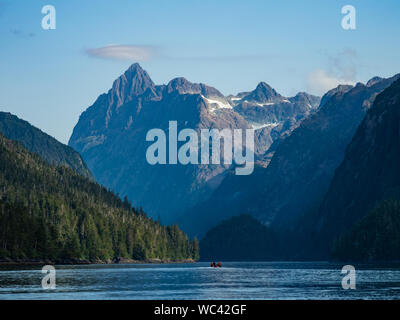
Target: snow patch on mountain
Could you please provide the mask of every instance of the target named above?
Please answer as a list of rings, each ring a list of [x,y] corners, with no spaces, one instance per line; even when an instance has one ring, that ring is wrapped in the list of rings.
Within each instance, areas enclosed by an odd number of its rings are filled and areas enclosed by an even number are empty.
[[[211,108],[210,107],[211,112],[213,112],[218,109],[233,109],[233,107],[227,102],[211,99],[207,98],[202,95],[201,95],[204,100],[209,104]],[[214,106],[218,105],[217,106],[217,107]]]
[[[257,130],[262,129],[266,127],[270,127],[272,128],[276,127],[281,124],[279,122],[269,123],[263,123],[249,122],[249,123],[254,130]]]

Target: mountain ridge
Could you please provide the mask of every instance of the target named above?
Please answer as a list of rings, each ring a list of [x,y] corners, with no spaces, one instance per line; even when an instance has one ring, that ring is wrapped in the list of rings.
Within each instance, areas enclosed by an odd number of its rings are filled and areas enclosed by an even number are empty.
[[[63,165],[70,167],[86,177],[93,179],[93,176],[86,164],[79,153],[69,146],[63,144],[41,130],[33,126],[28,122],[19,118],[11,113],[5,112],[0,112],[0,133],[12,140],[18,141],[23,146],[32,152],[37,153],[50,164]]]

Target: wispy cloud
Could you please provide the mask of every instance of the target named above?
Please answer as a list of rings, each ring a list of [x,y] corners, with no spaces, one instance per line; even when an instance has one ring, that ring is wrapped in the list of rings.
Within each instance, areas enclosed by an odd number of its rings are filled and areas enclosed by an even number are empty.
[[[327,56],[328,64],[326,69],[319,68],[309,73],[307,79],[307,87],[310,92],[321,95],[341,84],[349,84],[353,85],[356,83],[358,64],[358,55],[356,51],[352,49],[346,49],[333,56],[329,55]]]
[[[120,60],[137,61],[147,61],[153,58],[158,55],[158,48],[153,46],[127,45],[112,44],[103,47],[86,49],[85,51],[89,56],[94,57],[108,59]]]
[[[322,69],[317,69],[309,74],[307,80],[307,86],[309,91],[315,94],[322,95],[328,91],[336,87],[340,84],[349,84],[354,85],[356,81],[345,80],[347,79],[338,78]]]
[[[26,32],[20,29],[19,29],[13,28],[15,29],[10,29],[10,31],[14,36],[19,37],[28,38],[26,37],[30,38],[35,36],[35,33],[31,32]]]
[[[155,46],[131,45],[112,44],[97,48],[90,48],[85,50],[85,53],[92,57],[119,60],[142,61],[147,61],[155,58],[159,58],[169,60],[208,62],[212,61],[221,62],[243,61],[254,60],[263,60],[281,58],[283,57],[281,55],[273,54],[249,54],[227,55],[216,56],[210,55],[186,56],[174,56],[162,54],[159,46]]]

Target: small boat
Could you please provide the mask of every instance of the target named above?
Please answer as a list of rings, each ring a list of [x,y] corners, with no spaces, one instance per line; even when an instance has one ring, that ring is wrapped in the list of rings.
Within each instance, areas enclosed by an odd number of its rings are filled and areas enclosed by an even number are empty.
[[[209,265],[211,266],[209,267],[220,268],[222,267],[222,263],[220,262],[217,263],[213,262]]]

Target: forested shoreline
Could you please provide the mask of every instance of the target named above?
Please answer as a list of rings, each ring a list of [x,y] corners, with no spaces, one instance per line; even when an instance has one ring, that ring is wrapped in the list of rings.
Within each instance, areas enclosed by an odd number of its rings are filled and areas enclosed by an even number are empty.
[[[65,166],[51,166],[37,155],[29,152],[16,142],[0,136],[0,260],[12,262],[33,260],[93,262],[141,261],[168,261],[197,260],[199,256],[198,242],[195,238],[192,242],[177,226],[163,226],[158,222],[147,217],[143,210],[133,208],[127,199],[122,200],[112,192]]]

